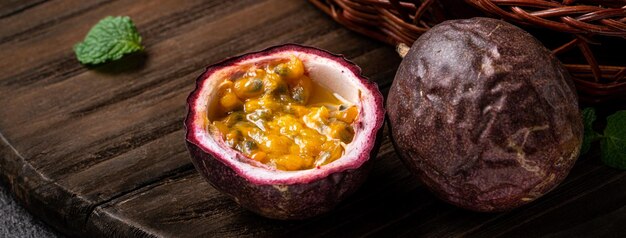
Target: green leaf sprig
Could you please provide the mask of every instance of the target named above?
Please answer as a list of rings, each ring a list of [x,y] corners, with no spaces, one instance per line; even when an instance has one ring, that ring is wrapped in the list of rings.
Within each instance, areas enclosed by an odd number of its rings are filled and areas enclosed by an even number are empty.
[[[100,21],[90,29],[83,42],[78,43],[74,47],[74,51],[78,60],[84,64],[98,64],[119,59],[123,57],[124,55],[138,51],[143,50],[141,43],[141,38],[134,24],[130,18],[126,16],[119,16],[115,17],[109,16]]]
[[[626,169],[626,110],[619,111],[607,117],[607,124],[602,135],[593,130],[592,125],[596,118],[595,111],[593,108],[585,108],[582,112],[584,127],[585,128],[583,141],[581,149],[581,154],[587,153],[592,142],[600,140],[601,152],[601,158],[604,163],[609,166],[620,169]]]

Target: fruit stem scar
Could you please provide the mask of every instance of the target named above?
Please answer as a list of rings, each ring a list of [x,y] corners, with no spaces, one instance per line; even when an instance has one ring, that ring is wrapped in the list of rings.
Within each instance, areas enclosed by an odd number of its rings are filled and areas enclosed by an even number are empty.
[[[400,57],[403,58],[404,58],[410,49],[411,48],[407,45],[403,43],[399,43],[396,47],[396,50]]]

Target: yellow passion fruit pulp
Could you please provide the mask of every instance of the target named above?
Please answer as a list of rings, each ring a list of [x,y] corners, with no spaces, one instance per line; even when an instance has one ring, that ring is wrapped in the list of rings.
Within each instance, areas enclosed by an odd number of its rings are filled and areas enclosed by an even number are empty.
[[[208,118],[212,121],[208,124],[208,129],[220,135],[227,145],[254,160],[276,169],[289,171],[310,169],[327,164],[341,157],[347,144],[353,140],[354,134],[353,122],[357,119],[359,112],[356,106],[312,80],[307,74],[302,61],[293,55],[288,58],[256,63],[252,65],[241,66],[240,70],[225,78],[219,86],[218,96],[221,97],[215,103],[214,110],[209,112]]]

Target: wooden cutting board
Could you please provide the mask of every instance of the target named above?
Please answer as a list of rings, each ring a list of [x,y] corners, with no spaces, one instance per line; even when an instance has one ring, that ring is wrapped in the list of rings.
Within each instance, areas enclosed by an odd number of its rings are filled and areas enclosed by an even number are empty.
[[[377,83],[386,95],[400,60],[392,48],[346,30],[305,1],[265,0],[216,1],[190,0],[182,1],[25,0],[0,2],[0,156],[0,177],[2,182],[29,211],[65,234],[84,237],[107,236],[221,237],[226,236],[454,236],[473,235],[489,237],[552,235],[561,236],[626,235],[626,173],[601,165],[596,146],[591,156],[582,157],[564,183],[546,196],[531,204],[511,212],[490,214],[470,212],[443,203],[426,190],[400,163],[386,135],[370,178],[360,190],[328,215],[303,221],[278,221],[262,218],[243,209],[207,184],[193,168],[184,144],[183,118],[186,112],[185,99],[205,66],[230,56],[289,42],[305,44],[342,54],[362,67],[365,75]],[[72,48],[98,20],[109,15],[128,15],[134,20],[144,40],[147,53],[125,58],[120,62],[94,67],[85,67],[76,61]]]

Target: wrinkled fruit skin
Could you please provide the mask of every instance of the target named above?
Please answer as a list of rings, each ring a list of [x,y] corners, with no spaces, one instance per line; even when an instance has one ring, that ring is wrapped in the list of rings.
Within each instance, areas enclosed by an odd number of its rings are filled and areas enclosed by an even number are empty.
[[[292,44],[287,44],[269,48],[261,51],[230,58],[210,66],[196,81],[196,89],[192,92],[187,100],[188,112],[185,122],[186,134],[186,144],[194,166],[213,187],[230,197],[241,206],[262,216],[275,219],[286,220],[298,220],[313,217],[328,212],[359,188],[365,180],[372,168],[373,161],[378,151],[382,136],[382,126],[384,119],[383,97],[375,83],[369,81],[361,75],[360,68],[340,55],[335,55],[326,51],[310,47]],[[372,112],[373,133],[368,137],[367,144],[358,156],[358,161],[365,161],[357,167],[347,163],[345,169],[334,170],[325,176],[316,176],[312,179],[301,176],[283,183],[278,183],[271,181],[252,181],[225,162],[231,158],[219,152],[204,149],[202,142],[193,136],[195,127],[193,114],[200,110],[192,105],[198,98],[199,88],[210,75],[221,68],[231,65],[235,65],[242,60],[294,50],[323,57],[340,63],[346,71],[351,71],[360,80],[366,90],[371,91],[374,98],[372,102],[376,109]],[[316,174],[325,174],[329,167],[315,168]],[[355,126],[362,129],[364,122],[360,120]],[[332,163],[340,162],[340,159]]]
[[[268,218],[283,220],[300,220],[324,214],[331,210],[341,201],[356,191],[366,179],[372,167],[373,159],[369,160],[357,169],[340,172],[310,183],[286,185],[260,185],[252,183],[240,176],[232,169],[191,143],[187,142],[188,149],[192,156],[192,161],[197,170],[201,172],[210,184],[218,190],[228,195],[242,207]],[[370,156],[375,156],[379,146],[375,146]],[[381,134],[382,130],[377,133]]]
[[[447,21],[431,29],[415,42],[399,67],[388,97],[387,107],[393,141],[402,160],[423,183],[440,198],[459,207],[477,211],[502,211],[509,210],[530,202],[553,189],[565,178],[578,157],[583,131],[575,90],[569,74],[541,43],[524,31],[503,21],[485,18],[475,18],[466,20]]]

